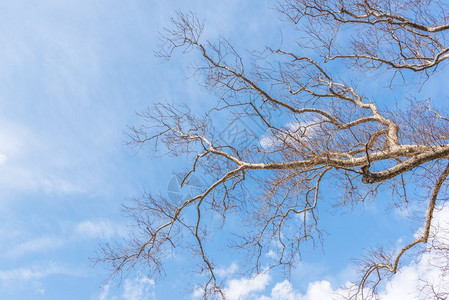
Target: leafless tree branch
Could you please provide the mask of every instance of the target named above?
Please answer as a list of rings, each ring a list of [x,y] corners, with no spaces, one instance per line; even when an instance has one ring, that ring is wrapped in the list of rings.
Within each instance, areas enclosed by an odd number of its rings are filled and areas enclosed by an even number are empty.
[[[422,237],[407,245],[394,256],[379,250],[372,252],[362,272],[355,298],[365,298],[367,289],[374,293],[383,278],[398,271],[402,257],[418,244],[428,244],[432,217],[442,187],[449,173],[449,164],[441,172],[441,162],[449,160],[448,121],[439,112],[419,101],[413,101],[406,110],[383,110],[354,86],[344,81],[329,64],[339,62],[346,66],[355,65],[366,71],[379,70],[430,74],[449,57],[449,45],[445,37],[449,29],[447,7],[438,1],[428,1],[430,6],[440,8],[440,15],[417,0],[406,4],[401,1],[385,0],[281,0],[278,9],[306,33],[309,44],[316,49],[318,55],[310,57],[282,48],[267,48],[249,64],[228,41],[220,38],[216,44],[200,40],[204,25],[192,14],[179,14],[173,20],[173,27],[165,32],[160,56],[169,59],[177,50],[196,51],[201,59],[196,71],[203,75],[206,85],[219,94],[221,100],[205,116],[198,118],[187,108],[172,104],[158,104],[141,114],[143,125],[130,130],[131,143],[140,146],[153,145],[155,154],[185,156],[192,165],[182,178],[181,187],[197,174],[209,180],[198,194],[178,203],[149,195],[126,209],[137,222],[140,234],[131,238],[122,246],[106,248],[100,260],[110,263],[117,273],[141,264],[149,266],[152,271],[160,270],[166,257],[179,247],[191,250],[200,260],[208,276],[203,290],[204,298],[212,297],[227,298],[215,273],[214,259],[208,251],[208,227],[217,214],[223,222],[234,213],[242,217],[242,228],[232,246],[247,251],[250,271],[259,272],[267,263],[263,255],[275,245],[279,251],[275,264],[291,267],[304,243],[320,241],[318,211],[323,183],[334,184],[346,193],[339,205],[358,203],[375,196],[378,189],[386,183],[404,188],[407,183],[435,173],[436,180],[431,193]],[[256,122],[264,130],[264,134],[247,133],[240,141],[255,140],[253,144],[226,143],[214,128],[213,114],[234,113],[240,120]],[[350,39],[342,38],[340,42],[350,46],[336,44],[335,37],[339,33],[352,35]],[[322,34],[330,28],[337,30],[335,34]]]

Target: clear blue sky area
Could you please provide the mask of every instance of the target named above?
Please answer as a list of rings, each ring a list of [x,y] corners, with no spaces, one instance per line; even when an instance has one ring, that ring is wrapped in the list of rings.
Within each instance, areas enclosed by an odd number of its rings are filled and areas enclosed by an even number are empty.
[[[106,282],[109,272],[104,265],[92,266],[89,257],[95,257],[102,243],[118,241],[132,230],[121,215],[121,204],[145,191],[166,194],[175,170],[186,170],[181,160],[153,159],[146,149],[139,151],[126,145],[128,138],[124,133],[129,126],[140,122],[136,114],[155,102],[172,101],[185,104],[197,113],[216,102],[215,96],[199,85],[191,67],[193,55],[184,56],[180,53],[170,62],[163,63],[153,55],[157,48],[160,33],[177,10],[192,11],[206,21],[205,38],[215,40],[221,35],[229,39],[241,49],[263,49],[264,44],[280,41],[280,28],[285,25],[273,7],[272,1],[130,0],[126,1],[110,0],[0,0],[0,185],[0,299],[193,299],[194,295],[185,292],[202,278],[189,272],[188,256],[175,256],[167,262],[165,275],[158,279],[149,274],[133,272],[119,281]],[[378,201],[357,206],[350,214],[332,214],[332,208],[322,204],[322,228],[327,230],[322,248],[304,250],[302,262],[298,262],[290,278],[276,270],[254,280],[261,284],[239,294],[242,299],[301,299],[314,299],[313,287],[320,285],[320,291],[334,289],[354,278],[352,258],[360,257],[363,249],[381,242],[394,248],[410,240],[421,223],[410,222],[406,212],[393,209],[387,212],[389,195],[381,194]],[[232,273],[240,268],[240,262],[224,254],[220,268],[227,275],[224,286],[235,291],[247,283],[245,277]],[[448,73],[443,70],[437,79],[429,81],[420,92],[443,103],[448,99],[439,99],[445,87],[438,79]],[[366,88],[377,98],[382,98],[376,83]],[[321,191],[334,198],[332,186]],[[295,32],[285,30],[283,39],[287,38]],[[275,296],[277,291],[285,296]]]

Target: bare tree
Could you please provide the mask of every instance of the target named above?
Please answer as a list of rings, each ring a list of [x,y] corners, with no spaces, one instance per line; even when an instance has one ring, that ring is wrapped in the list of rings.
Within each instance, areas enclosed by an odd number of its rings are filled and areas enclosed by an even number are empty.
[[[180,203],[174,203],[167,198],[147,195],[126,210],[136,222],[138,229],[133,237],[120,247],[105,247],[102,260],[111,264],[116,274],[140,264],[148,267],[151,273],[160,271],[165,257],[178,249],[189,249],[202,260],[201,269],[209,274],[204,286],[204,298],[226,297],[214,271],[214,258],[208,251],[208,234],[212,224],[226,225],[226,218],[235,215],[241,216],[242,224],[232,246],[247,251],[249,272],[260,272],[264,255],[274,243],[278,246],[278,259],[274,265],[291,267],[303,243],[320,241],[318,214],[323,183],[337,185],[342,193],[336,206],[355,205],[369,198],[374,199],[381,188],[391,190],[402,205],[408,205],[406,187],[418,184],[427,189],[426,209],[421,236],[397,252],[374,249],[362,261],[359,283],[350,296],[355,299],[374,297],[381,280],[397,272],[406,253],[417,255],[422,251],[447,251],[448,245],[429,245],[433,214],[436,207],[445,201],[446,178],[449,174],[449,120],[443,111],[430,107],[430,100],[411,99],[408,107],[382,109],[378,106],[379,100],[367,95],[354,84],[360,76],[377,76],[382,81],[388,76],[394,94],[394,83],[398,76],[404,86],[424,82],[444,65],[449,55],[449,44],[447,40],[449,9],[443,1],[355,0],[280,0],[277,9],[298,32],[298,40],[285,46],[267,47],[262,51],[252,53],[251,58],[243,58],[228,41],[220,39],[215,43],[201,40],[203,25],[193,14],[179,14],[173,20],[173,27],[165,32],[161,56],[169,59],[175,50],[196,51],[202,59],[196,70],[204,75],[206,85],[219,95],[216,105],[205,115],[196,118],[188,109],[172,104],[158,104],[141,114],[145,124],[130,131],[132,142],[140,146],[152,143],[156,154],[184,156],[190,161],[191,169],[184,174],[181,185],[185,185],[197,173],[210,179],[199,193]],[[247,132],[244,140],[257,142],[239,144],[225,143],[213,123],[219,116],[229,112],[245,121],[252,120],[265,129],[263,135]],[[431,286],[431,292],[443,299],[448,293]]]

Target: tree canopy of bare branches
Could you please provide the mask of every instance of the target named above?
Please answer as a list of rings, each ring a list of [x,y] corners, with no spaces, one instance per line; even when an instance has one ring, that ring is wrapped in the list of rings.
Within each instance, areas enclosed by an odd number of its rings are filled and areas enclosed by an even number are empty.
[[[118,247],[105,247],[101,260],[108,262],[117,273],[136,266],[146,266],[151,273],[160,271],[166,257],[180,249],[189,249],[201,260],[200,269],[208,274],[203,286],[205,297],[227,298],[214,271],[215,259],[208,251],[208,234],[215,223],[218,231],[230,216],[239,216],[241,224],[231,245],[247,252],[249,272],[260,272],[267,262],[262,260],[271,245],[277,244],[278,258],[270,267],[278,265],[291,266],[304,243],[314,243],[320,239],[318,209],[330,183],[339,189],[335,210],[344,205],[355,205],[369,198],[376,199],[376,193],[381,189],[394,191],[405,206],[409,203],[405,192],[406,186],[420,184],[427,191],[422,218],[422,235],[398,251],[372,250],[362,262],[359,283],[350,296],[354,299],[373,298],[382,279],[399,271],[404,254],[411,253],[418,255],[416,249],[432,251],[431,238],[432,217],[436,207],[444,202],[449,171],[449,122],[444,110],[431,107],[428,99],[414,99],[396,109],[391,101],[384,110],[378,103],[387,103],[389,99],[377,99],[358,87],[356,78],[366,76],[388,77],[390,81],[401,80],[405,86],[419,82],[423,83],[445,65],[449,54],[449,9],[443,1],[353,0],[280,0],[277,7],[287,26],[293,26],[298,34],[298,40],[251,53],[250,58],[243,58],[229,41],[222,39],[212,42],[202,40],[203,23],[193,14],[178,14],[173,20],[173,26],[164,32],[160,56],[167,59],[179,51],[192,51],[201,57],[197,70],[207,86],[219,96],[208,114],[200,116],[178,105],[163,103],[150,108],[142,114],[143,125],[130,130],[131,141],[139,146],[152,145],[156,154],[184,156],[191,168],[184,174],[181,185],[186,185],[194,175],[209,178],[197,194],[178,203],[149,194],[125,209],[136,222],[138,230],[130,240]],[[263,135],[247,133],[246,140],[254,139],[254,143],[225,143],[214,125],[215,116],[230,113],[244,121],[251,119],[264,129]]]

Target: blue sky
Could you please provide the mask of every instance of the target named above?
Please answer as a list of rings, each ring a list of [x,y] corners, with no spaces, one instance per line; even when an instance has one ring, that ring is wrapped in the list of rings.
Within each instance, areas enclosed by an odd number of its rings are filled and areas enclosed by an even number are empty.
[[[167,263],[166,276],[157,282],[150,274],[132,273],[118,285],[118,281],[104,283],[109,273],[102,265],[92,268],[89,260],[104,242],[120,239],[131,230],[121,216],[121,205],[131,198],[139,196],[144,190],[164,193],[180,162],[165,158],[152,161],[149,153],[126,146],[127,138],[123,133],[128,126],[139,123],[136,113],[155,102],[170,101],[187,104],[194,112],[214,103],[214,96],[199,85],[197,79],[191,77],[190,61],[181,55],[164,64],[154,56],[160,32],[177,10],[193,11],[206,22],[205,38],[213,40],[222,35],[249,49],[263,47],[262,40],[277,41],[282,23],[268,1],[228,1],[84,0],[72,1],[40,0],[0,1],[2,16],[0,24],[0,198],[0,299],[190,299],[194,296],[185,293],[185,288],[194,288],[193,281],[189,284],[188,261],[179,256]],[[325,214],[322,225],[335,224],[329,231],[323,250],[306,250],[288,281],[275,271],[251,278],[238,275],[239,263],[230,259],[224,261],[218,272],[226,276],[225,285],[233,299],[320,299],[354,277],[351,258],[359,256],[363,247],[374,246],[382,237],[394,247],[401,245],[403,239],[417,230],[416,224],[409,223],[405,213],[393,210],[386,214],[382,202],[388,201],[385,194],[379,202],[356,208],[352,214]],[[423,88],[421,92],[438,99],[444,87],[437,77]],[[415,274],[421,265],[416,262],[409,266]],[[394,231],[388,230],[392,224],[397,224]]]

